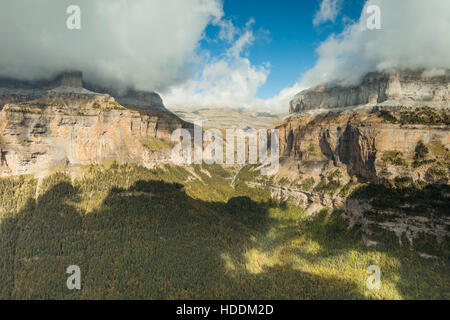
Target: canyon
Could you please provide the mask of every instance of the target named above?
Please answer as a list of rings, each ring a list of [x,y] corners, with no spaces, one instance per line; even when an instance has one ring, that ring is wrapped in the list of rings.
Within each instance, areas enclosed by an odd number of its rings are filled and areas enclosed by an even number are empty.
[[[303,204],[308,213],[312,214],[326,208],[343,212],[350,222],[349,226],[359,225],[365,243],[369,246],[379,243],[372,240],[377,229],[393,232],[400,243],[406,238],[413,245],[415,239],[427,235],[437,238],[441,243],[447,240],[450,221],[447,216],[448,212],[450,165],[450,109],[448,103],[449,71],[436,75],[428,75],[422,70],[367,74],[358,86],[340,86],[326,84],[298,93],[290,103],[290,116],[276,126],[280,135],[280,170],[269,184],[261,182],[269,187],[274,197]],[[426,197],[434,199],[427,203]]]
[[[269,178],[257,176],[246,183],[251,188],[269,189],[273,199],[292,201],[311,215],[327,208],[346,212],[352,226],[358,221],[368,238],[371,233],[368,226],[375,224],[402,236],[406,232],[405,225],[415,222],[415,227],[408,227],[410,240],[424,233],[445,238],[449,220],[445,217],[428,216],[424,218],[412,216],[407,219],[394,208],[382,211],[370,204],[370,199],[357,200],[349,198],[352,192],[365,184],[389,185],[390,181],[402,179],[415,186],[420,183],[448,187],[450,174],[450,117],[448,105],[449,73],[425,77],[423,71],[406,71],[389,74],[373,73],[366,76],[359,86],[338,87],[327,84],[300,93],[291,100],[290,115],[285,118],[269,116],[260,122],[255,115],[245,115],[242,111],[223,115],[225,110],[196,109],[191,114],[185,110],[175,111],[188,120],[209,120],[208,116],[214,116],[207,126],[222,124],[221,130],[227,127],[261,128],[263,122],[279,131],[280,163],[278,172]],[[193,125],[166,109],[159,94],[130,89],[120,91],[84,82],[80,72],[72,71],[63,73],[50,80],[26,81],[0,79],[0,176],[13,176],[31,174],[42,177],[49,174],[56,168],[71,168],[109,162],[132,163],[148,168],[155,168],[171,162],[171,135],[174,130],[184,128],[193,131]],[[368,211],[389,213],[390,217],[377,224],[363,214]],[[441,196],[448,201],[448,194],[444,188]],[[424,209],[432,213],[434,209],[431,205]],[[237,172],[246,166],[237,165]],[[190,179],[197,179],[199,175],[194,174]],[[402,204],[411,207],[418,205]],[[429,228],[430,223],[437,227]]]
[[[158,94],[131,89],[120,91],[84,82],[79,72],[67,72],[49,80],[27,81],[0,79],[0,252],[3,259],[0,265],[0,297],[8,299],[151,298],[303,298],[427,298],[446,297],[448,273],[450,134],[449,110],[441,100],[430,106],[429,101],[415,101],[416,105],[404,105],[401,100],[327,109],[322,105],[312,105],[310,110],[294,110],[284,119],[261,113],[262,122],[256,114],[196,109],[192,115],[185,110],[176,112],[185,119],[204,119],[208,127],[222,124],[221,130],[231,127],[259,129],[266,124],[279,132],[279,170],[273,175],[262,175],[262,163],[243,165],[223,165],[202,163],[176,166],[171,162],[171,135],[177,128],[195,131],[193,125],[167,109]],[[64,288],[66,267],[75,263],[83,268],[83,291],[69,291]],[[375,264],[383,270],[383,287],[375,293],[366,290],[367,267]]]
[[[282,167],[277,176],[291,179],[320,178],[337,168],[349,178],[377,181],[399,177],[407,177],[432,183],[448,183],[448,150],[450,146],[448,97],[449,71],[442,75],[425,77],[425,71],[404,71],[389,74],[375,73],[367,75],[358,87],[335,87],[328,84],[299,93],[291,102],[290,116],[286,118],[271,118],[267,124],[280,131],[280,151]],[[168,162],[171,132],[180,128],[193,129],[193,125],[165,108],[162,100],[158,94],[130,89],[121,91],[83,82],[81,72],[69,71],[60,74],[49,80],[23,81],[0,78],[0,143],[1,153],[0,176],[36,173],[64,163],[71,165],[84,165],[112,160],[122,163],[130,162],[149,167]],[[215,113],[209,109],[199,109],[189,116],[187,111],[177,112],[187,119],[201,119]],[[428,153],[421,159],[415,159],[418,143],[426,144]],[[224,125],[238,124],[238,120],[216,120]],[[252,127],[260,128],[261,123],[250,120]],[[402,104],[407,96],[415,105]],[[235,112],[231,117],[242,118],[244,114]],[[158,148],[148,149],[158,141],[162,141]],[[429,102],[434,102],[434,107],[427,106]]]

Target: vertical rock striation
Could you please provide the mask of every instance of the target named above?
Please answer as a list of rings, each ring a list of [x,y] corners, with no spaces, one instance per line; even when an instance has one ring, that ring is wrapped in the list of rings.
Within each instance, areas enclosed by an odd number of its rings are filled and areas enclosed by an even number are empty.
[[[427,104],[431,106],[448,108],[449,92],[450,69],[438,75],[434,75],[423,70],[415,71],[403,71],[379,72],[369,73],[364,77],[359,85],[350,86],[346,86],[335,84],[328,84],[320,85],[312,89],[305,90],[296,95],[290,103],[290,113],[319,109],[330,109],[343,108],[362,105],[368,105],[383,104],[413,106]]]
[[[0,149],[1,155],[0,176],[39,173],[59,165],[85,165],[112,160],[135,163],[148,167],[154,166],[158,162],[168,161],[170,156],[169,150],[150,150],[146,145],[147,139],[159,139],[169,141],[171,133],[175,130],[182,127],[191,129],[191,125],[165,109],[161,99],[156,93],[129,90],[117,100],[107,93],[97,93],[84,88],[80,72],[71,72],[62,74],[51,81],[28,82],[24,81],[0,81],[3,86],[0,90],[1,109],[0,114]]]

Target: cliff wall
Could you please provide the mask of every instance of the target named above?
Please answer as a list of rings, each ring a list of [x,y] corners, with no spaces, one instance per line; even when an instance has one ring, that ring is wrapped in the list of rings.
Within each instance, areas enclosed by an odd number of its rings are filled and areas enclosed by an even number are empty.
[[[449,95],[450,89],[449,83],[450,77],[450,72],[448,69],[444,74],[438,75],[428,74],[422,70],[416,71],[405,71],[369,73],[364,77],[359,85],[351,86],[342,86],[334,84],[324,84],[311,89],[305,90],[296,95],[290,103],[290,113],[319,109],[332,109],[363,105],[369,104],[374,105],[378,104],[411,106],[422,105],[426,104],[435,107],[448,108]]]

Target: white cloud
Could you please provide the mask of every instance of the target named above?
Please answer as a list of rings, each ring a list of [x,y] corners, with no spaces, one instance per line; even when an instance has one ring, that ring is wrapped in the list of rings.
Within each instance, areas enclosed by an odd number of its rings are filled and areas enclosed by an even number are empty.
[[[167,106],[172,107],[188,107],[192,106],[215,107],[252,107],[255,103],[255,96],[259,87],[265,83],[269,73],[268,65],[256,66],[252,65],[246,54],[246,52],[255,41],[255,37],[252,28],[254,21],[250,20],[241,31],[233,25],[229,26],[229,21],[223,25],[217,24],[222,27],[219,34],[220,38],[224,31],[229,36],[229,30],[233,30],[233,43],[230,38],[225,37],[232,44],[222,55],[211,58],[209,55],[205,55],[202,68],[196,77],[181,84],[174,86],[169,90],[163,93],[163,97]]]
[[[316,12],[313,22],[314,26],[317,26],[324,23],[330,21],[334,23],[341,9],[341,0],[322,0],[321,4],[320,5],[319,11]]]
[[[279,94],[269,99],[264,100],[256,99],[252,105],[253,108],[268,110],[277,113],[287,113],[289,108],[289,104],[293,97],[298,93],[306,89],[301,83],[295,83],[292,87],[288,87],[281,90]]]
[[[220,40],[224,40],[228,42],[232,42],[233,41],[235,36],[238,32],[237,28],[234,25],[231,20],[222,19],[214,23],[216,25],[220,27],[219,38]]]
[[[189,63],[195,63],[197,58],[195,53],[202,38],[205,27],[212,21],[220,21],[223,15],[222,2],[218,0],[77,0],[76,4],[81,8],[81,31],[71,31],[66,28],[66,8],[75,2],[71,0],[50,1],[46,0],[1,0],[0,5],[0,75],[24,78],[46,78],[64,69],[81,69],[88,80],[101,81],[108,85],[134,85],[140,89],[162,89],[189,76]]]
[[[432,0],[368,0],[365,5],[359,21],[349,25],[341,34],[331,36],[318,47],[317,51],[319,57],[315,67],[304,75],[300,82],[301,86],[308,87],[331,81],[338,81],[351,84],[357,83],[366,73],[373,71],[381,71],[393,68],[406,68],[415,69],[419,68],[432,69],[450,68],[450,43],[448,35],[450,28],[450,1]],[[378,5],[381,10],[381,30],[368,30],[366,9],[370,5]]]
[[[341,81],[345,83],[357,83],[366,72],[395,68],[423,68],[429,70],[423,75],[440,74],[442,69],[450,68],[450,43],[448,35],[450,28],[450,1],[432,0],[367,0],[359,21],[349,23],[341,34],[332,35],[316,49],[319,57],[315,66],[301,77],[300,81],[293,86],[282,90],[276,97],[264,100],[255,97],[258,90],[267,80],[270,70],[269,64],[254,66],[248,57],[248,53],[255,40],[252,20],[241,29],[223,17],[222,0],[76,0],[82,11],[82,28],[79,32],[66,29],[66,8],[74,2],[70,0],[49,1],[45,0],[1,0],[0,6],[0,75],[27,78],[47,77],[63,69],[81,69],[89,80],[102,81],[107,84],[135,85],[139,89],[164,91],[163,97],[167,106],[217,106],[244,107],[287,112],[289,100],[302,89],[330,81]],[[213,57],[207,52],[200,50],[199,41],[205,38],[204,31],[209,23],[221,28],[216,40],[229,45],[222,54]],[[321,2],[321,8],[315,19],[315,24],[336,19],[340,6],[335,0]],[[367,30],[365,8],[374,4],[381,8],[381,30]]]
[[[450,2],[438,0],[367,0],[360,17],[356,22],[349,22],[343,32],[337,35],[333,34],[317,47],[318,59],[313,68],[301,76],[300,81],[290,88],[283,89],[276,97],[264,100],[255,98],[258,86],[264,84],[269,70],[252,67],[249,61],[244,57],[232,60],[241,62],[239,64],[225,63],[226,67],[222,66],[222,74],[228,81],[222,80],[218,86],[213,86],[214,90],[205,95],[189,88],[194,94],[186,95],[186,101],[192,102],[201,101],[201,96],[207,96],[207,104],[214,104],[245,107],[287,112],[289,100],[303,89],[327,82],[338,82],[342,84],[357,84],[367,72],[388,70],[393,68],[406,69],[426,69],[424,76],[442,74],[442,69],[450,68],[450,43],[448,35],[450,28]],[[369,16],[365,11],[369,5],[378,5],[381,10],[381,30],[367,30],[367,20]],[[247,43],[246,37],[252,38],[247,34],[237,41],[232,51],[241,52],[239,42]],[[234,81],[231,75],[238,73],[243,82]],[[213,68],[214,62],[206,69]],[[203,83],[207,82],[205,77]]]
[[[314,67],[303,75],[293,87],[284,89],[279,95],[262,103],[265,107],[288,111],[288,103],[294,95],[305,89],[327,82],[338,82],[342,84],[357,84],[365,74],[369,72],[393,69],[425,69],[424,77],[444,74],[443,69],[450,69],[450,41],[448,35],[450,28],[450,1],[432,0],[367,0],[359,20],[348,24],[344,31],[338,35],[331,35],[327,40],[320,44],[317,50],[319,57]],[[366,9],[370,5],[378,5],[381,10],[381,30],[368,30]]]

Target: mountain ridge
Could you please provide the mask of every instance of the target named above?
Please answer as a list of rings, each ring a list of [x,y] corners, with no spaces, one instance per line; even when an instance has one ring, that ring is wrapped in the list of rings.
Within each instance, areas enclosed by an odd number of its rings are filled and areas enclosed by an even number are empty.
[[[325,110],[368,105],[373,106],[379,104],[389,106],[414,106],[426,104],[432,107],[443,108],[449,108],[449,94],[450,70],[441,71],[441,74],[433,74],[424,70],[397,70],[393,71],[377,72],[368,73],[361,81],[358,85],[345,85],[334,83],[325,83],[298,93],[290,102],[289,113],[296,113],[305,111],[322,109]]]

